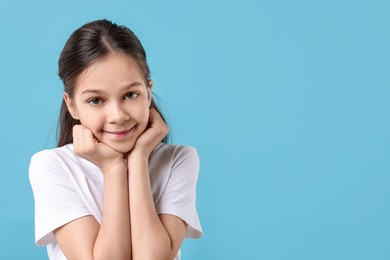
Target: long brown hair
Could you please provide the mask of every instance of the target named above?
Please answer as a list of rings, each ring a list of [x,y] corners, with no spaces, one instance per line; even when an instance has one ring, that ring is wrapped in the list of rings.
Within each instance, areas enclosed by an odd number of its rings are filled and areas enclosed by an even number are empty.
[[[147,63],[145,50],[136,35],[128,28],[124,26],[120,26],[108,20],[97,20],[84,25],[72,33],[65,45],[61,53],[58,64],[59,66],[59,76],[63,82],[64,86],[64,90],[72,99],[77,77],[88,67],[95,62],[109,54],[115,52],[127,55],[133,59],[138,65],[142,72],[146,85],[150,80],[150,71]],[[74,125],[80,124],[80,121],[73,119],[68,110],[63,99],[61,106],[59,122],[58,123],[58,147],[71,143],[73,143],[72,129]],[[166,121],[152,97],[151,106],[160,113],[165,123]],[[168,143],[168,135],[164,138],[163,142]]]

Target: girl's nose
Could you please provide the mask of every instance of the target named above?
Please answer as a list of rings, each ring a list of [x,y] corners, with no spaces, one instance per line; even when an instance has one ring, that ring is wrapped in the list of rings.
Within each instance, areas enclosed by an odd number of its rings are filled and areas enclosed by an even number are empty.
[[[109,109],[107,118],[108,118],[109,123],[120,124],[121,124],[126,121],[130,118],[128,114],[125,109],[120,105],[122,104],[112,104],[111,107],[111,109]]]

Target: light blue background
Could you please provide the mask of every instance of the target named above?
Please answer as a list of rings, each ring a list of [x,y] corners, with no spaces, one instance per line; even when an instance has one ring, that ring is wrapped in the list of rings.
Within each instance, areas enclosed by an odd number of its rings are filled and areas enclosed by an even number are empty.
[[[130,27],[140,38],[147,52],[156,90],[162,101],[162,108],[171,123],[175,142],[197,147],[202,162],[198,186],[198,209],[205,234],[201,240],[185,240],[183,248],[183,259],[291,259],[295,260],[330,259],[390,259],[390,149],[389,99],[390,95],[390,5],[388,1],[251,1],[247,0],[147,1],[20,1],[0,0],[0,108],[1,112],[0,259],[46,259],[45,249],[34,246],[33,213],[33,199],[28,177],[28,166],[31,155],[40,150],[53,147],[62,86],[57,74],[57,62],[61,49],[72,31],[88,21],[105,18]]]

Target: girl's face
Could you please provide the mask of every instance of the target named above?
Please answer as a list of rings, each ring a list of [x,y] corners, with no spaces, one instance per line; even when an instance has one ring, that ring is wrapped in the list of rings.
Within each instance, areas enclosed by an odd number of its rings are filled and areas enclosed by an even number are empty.
[[[85,70],[77,79],[73,97],[72,100],[66,92],[63,95],[69,111],[74,119],[78,119],[83,126],[91,130],[97,140],[109,146],[118,152],[125,153],[129,152],[133,147],[137,139],[145,130],[147,126],[149,117],[149,109],[151,102],[151,96],[152,82],[147,85],[137,64],[134,60],[122,54],[111,54],[94,63]]]

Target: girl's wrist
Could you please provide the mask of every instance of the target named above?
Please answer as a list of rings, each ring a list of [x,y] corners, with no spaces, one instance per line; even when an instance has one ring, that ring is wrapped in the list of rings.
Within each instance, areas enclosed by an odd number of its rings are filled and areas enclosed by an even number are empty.
[[[128,154],[127,161],[128,166],[129,166],[133,163],[145,161],[147,162],[149,158],[150,152],[146,151],[147,150],[136,149],[134,150],[133,150]]]
[[[151,153],[152,152],[145,148],[135,148],[131,150],[128,156],[128,160],[130,158],[139,158],[137,159],[144,158],[149,158],[149,156]]]
[[[124,160],[122,159],[115,159],[114,161],[108,162],[104,164],[99,166],[100,169],[103,173],[104,174],[111,172],[120,172],[125,171],[126,173],[126,165]]]

